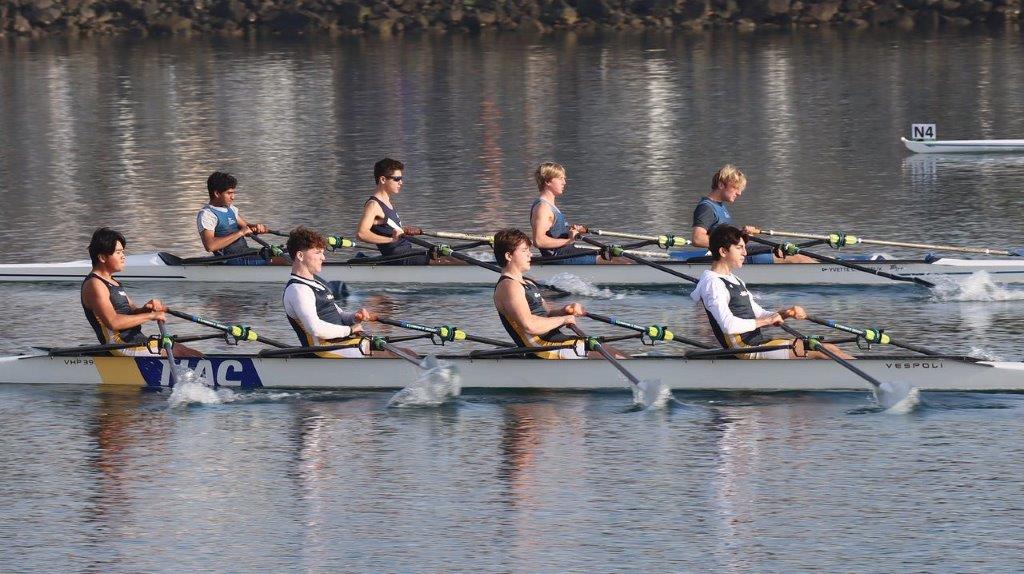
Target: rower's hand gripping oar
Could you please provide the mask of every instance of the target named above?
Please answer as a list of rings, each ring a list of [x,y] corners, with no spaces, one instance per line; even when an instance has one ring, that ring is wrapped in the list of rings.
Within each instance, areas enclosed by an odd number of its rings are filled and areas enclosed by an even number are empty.
[[[831,233],[827,235],[775,230],[768,229],[761,232],[762,235],[813,239],[826,242],[831,248],[838,249],[847,246],[862,244],[878,245],[916,249],[1002,256],[1024,256],[1024,248],[1008,249],[998,249],[979,247],[965,247],[949,245],[906,242],[868,239],[855,235],[843,233]]]
[[[589,237],[585,236],[579,238],[585,242],[600,248],[610,256],[614,257],[619,256],[629,259],[637,263],[643,264],[677,277],[681,278],[695,284],[698,283],[698,279],[670,268],[666,266],[653,262],[629,252],[623,249],[619,246],[606,244]]]
[[[242,325],[228,325],[195,315],[172,309],[166,309],[166,313],[182,319],[190,321],[219,330],[233,338],[235,342],[240,341],[255,341],[264,343],[279,348],[288,348],[293,346],[275,340],[259,334],[250,327]]]
[[[882,382],[854,365],[849,361],[837,355],[816,337],[806,335],[784,323],[778,326],[803,341],[806,351],[816,351],[821,353],[873,385],[877,401],[883,408],[888,409],[898,404],[909,396],[913,390],[911,386],[904,383]]]
[[[749,240],[769,246],[775,250],[779,250],[786,255],[792,255],[801,254],[823,262],[830,263],[897,281],[911,282],[934,289],[935,284],[924,279],[891,273],[842,260],[807,251],[791,243],[782,244],[770,241],[754,236],[749,236]]]
[[[692,241],[681,236],[669,234],[654,236],[589,228],[589,233],[600,236],[604,236],[629,239],[634,239],[644,241],[649,241],[657,244],[660,248],[665,249],[676,247],[684,247],[692,244]]]
[[[574,323],[567,326],[586,342],[586,347],[597,351],[632,384],[639,394],[638,401],[645,409],[661,401],[663,394],[667,398],[670,393],[667,388],[659,381],[642,381],[622,365],[620,361],[611,354],[598,339],[588,336]]]
[[[694,346],[705,349],[711,349],[712,347],[699,341],[677,336],[665,326],[653,325],[649,326],[645,326],[620,320],[588,311],[585,316],[597,321],[635,331],[642,334],[641,341],[645,344],[652,344],[656,341],[670,341]]]

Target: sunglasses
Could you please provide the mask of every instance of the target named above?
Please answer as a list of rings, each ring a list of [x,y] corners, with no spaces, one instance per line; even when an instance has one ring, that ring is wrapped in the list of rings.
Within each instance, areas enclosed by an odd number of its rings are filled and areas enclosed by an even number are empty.
[[[396,182],[400,182],[403,181],[403,176],[383,176],[386,178]]]

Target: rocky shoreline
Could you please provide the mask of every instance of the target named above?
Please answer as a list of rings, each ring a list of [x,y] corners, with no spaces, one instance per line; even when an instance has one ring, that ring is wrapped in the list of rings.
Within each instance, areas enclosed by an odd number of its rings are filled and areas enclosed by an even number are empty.
[[[584,31],[667,29],[697,30],[730,27],[741,30],[834,27],[891,27],[905,30],[980,26],[1017,27],[1021,0],[389,0],[0,0],[0,37],[34,37],[80,35],[226,35],[269,34],[293,36],[320,34],[342,35],[357,34],[392,35],[411,31],[469,33],[490,29],[531,33],[545,33],[560,30]]]

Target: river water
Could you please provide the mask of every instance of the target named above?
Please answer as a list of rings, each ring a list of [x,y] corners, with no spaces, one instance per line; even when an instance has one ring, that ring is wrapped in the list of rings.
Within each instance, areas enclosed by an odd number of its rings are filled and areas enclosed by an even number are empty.
[[[206,199],[204,180],[212,170],[232,171],[241,181],[236,201],[245,217],[283,228],[300,224],[350,236],[372,182],[372,164],[386,154],[405,161],[407,183],[397,203],[408,224],[470,232],[527,224],[533,167],[554,159],[568,167],[569,187],[561,205],[573,221],[634,231],[686,233],[693,207],[718,167],[729,161],[743,168],[751,182],[732,214],[747,224],[811,232],[842,231],[880,239],[1021,247],[1024,156],[923,157],[906,154],[898,139],[914,123],[936,123],[942,139],[1015,138],[1024,133],[1020,36],[996,33],[918,35],[822,31],[787,35],[752,34],[355,39],[301,41],[145,40],[108,39],[4,44],[0,55],[0,262],[81,260],[92,229],[107,224],[127,234],[129,251],[199,254],[194,214]],[[406,572],[819,571],[1012,572],[1021,570],[1024,405],[1019,394],[927,394],[909,415],[879,414],[867,393],[675,393],[681,403],[654,412],[632,412],[629,393],[470,393],[439,409],[388,409],[386,392],[244,392],[218,404],[173,406],[166,392],[6,385],[0,391],[0,571],[214,571]],[[885,327],[911,341],[955,352],[1020,361],[1024,289],[997,287],[977,276],[954,289],[783,287],[759,290],[762,305],[804,304],[816,313],[857,325]],[[0,285],[0,355],[27,351],[32,346],[90,342],[74,285]],[[481,336],[502,337],[486,288],[354,287],[349,306],[369,306],[421,324],[454,324]],[[290,340],[277,285],[178,285],[130,284],[135,299],[155,297],[200,314],[259,326],[265,334]],[[577,286],[581,301],[595,310],[705,338],[709,335],[685,297],[688,287],[654,289]],[[201,333],[200,328],[173,321],[174,333]]]

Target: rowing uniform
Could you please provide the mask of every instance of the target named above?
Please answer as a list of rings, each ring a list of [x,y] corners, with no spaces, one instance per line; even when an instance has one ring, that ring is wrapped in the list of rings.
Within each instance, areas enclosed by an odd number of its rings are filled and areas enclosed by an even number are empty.
[[[204,230],[213,231],[215,237],[223,237],[239,232],[239,226],[237,222],[238,210],[234,205],[227,207],[214,206],[208,203],[197,213],[197,227],[201,237]],[[213,251],[214,255],[233,255],[253,251],[243,236],[239,238],[221,250]],[[267,261],[263,258],[258,256],[240,257],[225,260],[223,264],[232,265],[266,265]]]
[[[575,347],[536,352],[532,356],[545,359],[571,359],[586,358],[585,353],[577,353],[577,348],[582,342],[580,338],[563,333],[557,328],[541,335],[530,335],[524,327],[499,311],[498,313],[502,324],[516,345],[520,347],[535,347],[539,348],[564,345],[573,342]],[[528,280],[519,283],[523,286],[530,311],[535,316],[548,317],[540,291],[536,284]],[[501,275],[498,284],[505,280],[516,281],[511,276]]]
[[[384,214],[384,221],[380,223],[375,223],[370,227],[370,231],[378,235],[389,237],[393,234],[394,229],[388,222],[394,222],[398,227],[402,226],[401,218],[395,209],[376,197],[372,195],[364,204],[364,206],[371,201],[375,201],[380,207]],[[408,253],[415,250],[415,246],[403,235],[391,243],[377,245],[379,251],[383,257]],[[429,255],[423,253],[417,255],[402,258],[382,263],[386,265],[429,265]]]
[[[359,349],[361,336],[352,336],[352,325],[356,324],[355,313],[344,312],[336,303],[333,295],[325,282],[317,276],[310,280],[292,274],[284,289],[283,302],[286,315],[302,346],[322,346],[338,344],[352,344],[353,348],[316,352],[316,356],[327,358],[360,358],[364,356]]]
[[[694,301],[702,304],[717,339],[724,348],[739,348],[766,345],[792,345],[792,339],[776,339],[768,340],[756,324],[756,320],[774,314],[762,308],[752,297],[744,282],[732,274],[723,275],[710,270],[705,270],[691,296]],[[737,355],[745,359],[789,359],[789,348]]]
[[[543,257],[549,257],[576,254],[581,256],[549,262],[555,264],[597,264],[597,255],[594,251],[577,248],[570,243],[562,247],[555,249],[538,248]],[[531,204],[530,213],[532,222],[533,212],[540,203],[545,203],[552,209],[554,216],[554,221],[546,234],[549,237],[557,239],[567,239],[570,235],[570,226],[566,218],[559,208],[552,203],[542,198],[538,198]]]
[[[149,338],[142,332],[141,326],[115,331],[104,325],[95,312],[85,307],[84,299],[82,303],[83,310],[89,323],[93,329],[100,344],[139,343],[141,346],[109,351],[116,356],[138,356],[150,354],[145,344]],[[108,281],[94,273],[90,273],[82,283],[83,291],[86,282],[93,278],[99,279],[106,287],[109,293],[109,299],[115,311],[122,315],[132,315],[132,307],[128,296],[122,284]]]
[[[719,226],[725,224],[734,225],[731,215],[724,203],[713,200],[707,197],[702,197],[693,213],[693,227],[699,227],[706,230],[709,236]],[[766,246],[748,246],[745,263],[768,264],[775,262],[771,247]]]

